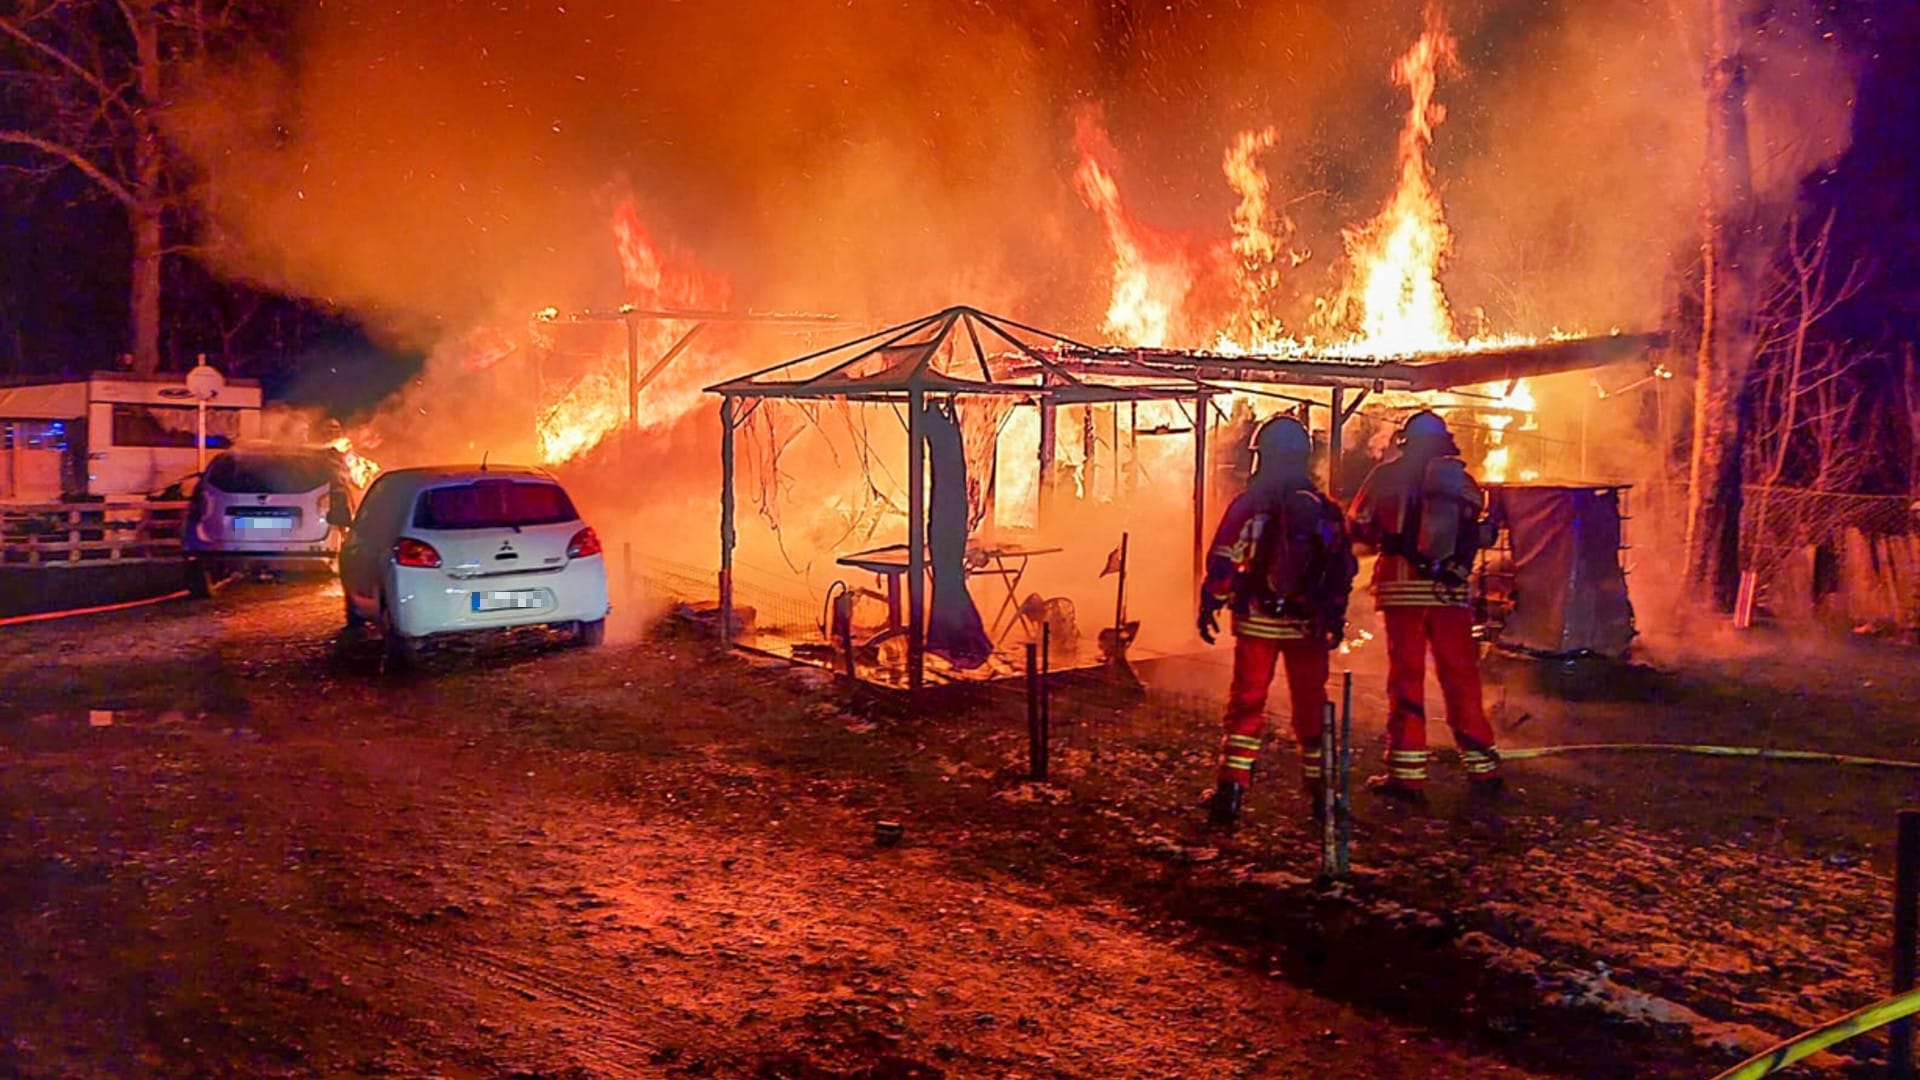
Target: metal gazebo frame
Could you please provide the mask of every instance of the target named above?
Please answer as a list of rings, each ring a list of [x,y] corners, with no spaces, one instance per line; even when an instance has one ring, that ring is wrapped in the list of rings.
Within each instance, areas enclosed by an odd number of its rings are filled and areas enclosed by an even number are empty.
[[[1201,565],[1205,540],[1207,476],[1207,409],[1211,396],[1225,391],[1197,379],[1118,356],[1093,371],[1062,356],[1095,349],[1072,339],[967,306],[956,306],[902,323],[706,388],[721,398],[722,444],[720,620],[724,643],[732,644],[735,525],[735,431],[763,401],[831,400],[907,406],[908,464],[907,619],[909,687],[918,691],[924,684],[927,575],[925,486],[926,440],[920,417],[930,397],[998,396],[1040,408],[1040,456],[1043,519],[1056,441],[1055,411],[1059,406],[1149,401],[1193,401],[1196,412],[1193,534],[1196,572]]]

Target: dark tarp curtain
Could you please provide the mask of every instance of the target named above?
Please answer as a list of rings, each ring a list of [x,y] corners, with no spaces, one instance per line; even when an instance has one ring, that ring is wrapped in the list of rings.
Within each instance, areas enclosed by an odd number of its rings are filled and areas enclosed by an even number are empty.
[[[944,657],[957,669],[968,670],[988,661],[994,648],[968,589],[965,560],[969,529],[969,507],[966,457],[962,432],[956,417],[944,407],[930,402],[922,414],[932,475],[927,539],[933,583],[933,592],[927,632],[926,651]]]
[[[1617,658],[1624,655],[1636,630],[1620,556],[1622,529],[1619,489],[1546,486],[1502,486],[1491,491],[1492,510],[1505,521],[1511,540],[1513,607],[1498,640],[1501,645],[1543,655],[1593,654]]]

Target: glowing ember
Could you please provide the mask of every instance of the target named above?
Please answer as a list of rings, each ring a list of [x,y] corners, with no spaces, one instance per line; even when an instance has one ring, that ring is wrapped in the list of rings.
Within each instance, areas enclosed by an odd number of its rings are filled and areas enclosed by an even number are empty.
[[[1354,629],[1350,635],[1342,640],[1338,647],[1338,652],[1342,655],[1349,655],[1374,640],[1374,636],[1370,631],[1363,629]]]
[[[657,372],[655,378],[641,389],[638,416],[628,417],[628,367],[625,339],[610,344],[593,369],[582,375],[540,413],[536,425],[541,459],[548,464],[561,463],[589,450],[629,419],[638,430],[651,430],[671,424],[703,404],[701,389],[715,374],[712,354],[694,345]],[[630,198],[617,207],[610,224],[621,265],[626,298],[620,312],[726,308],[732,296],[729,279],[700,267],[690,256],[659,244],[646,227]],[[632,323],[642,377],[695,326],[693,321],[669,318],[638,317]],[[535,314],[536,321],[554,322],[558,313],[551,307]]]

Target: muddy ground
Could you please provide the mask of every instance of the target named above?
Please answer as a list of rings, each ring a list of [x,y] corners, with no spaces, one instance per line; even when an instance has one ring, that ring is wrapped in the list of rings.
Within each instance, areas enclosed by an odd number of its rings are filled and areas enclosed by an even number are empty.
[[[1062,691],[1051,782],[1026,781],[1025,719],[1016,699],[949,700],[919,716],[817,679],[729,655],[671,627],[589,651],[540,632],[435,649],[413,673],[382,673],[372,643],[340,632],[337,590],[238,584],[214,598],[0,631],[0,937],[0,1075],[890,1076],[1704,1076],[1763,1043],[1884,993],[1892,813],[1915,798],[1913,771],[1670,756],[1583,755],[1513,763],[1514,797],[1493,810],[1474,806],[1446,767],[1424,813],[1358,803],[1352,880],[1319,884],[1305,809],[1274,748],[1244,827],[1226,836],[1202,830],[1192,806],[1210,774],[1212,719],[1183,695],[1132,701]],[[1920,676],[1904,651],[1762,640],[1734,659],[1629,668],[1496,665],[1490,690],[1508,746],[1641,740],[1738,743],[1920,758],[1911,710]],[[1376,680],[1360,661],[1360,748],[1378,748]],[[1819,1072],[1859,1072],[1878,1050],[1860,1043],[1818,1063]],[[875,820],[903,821],[904,843],[876,846]]]

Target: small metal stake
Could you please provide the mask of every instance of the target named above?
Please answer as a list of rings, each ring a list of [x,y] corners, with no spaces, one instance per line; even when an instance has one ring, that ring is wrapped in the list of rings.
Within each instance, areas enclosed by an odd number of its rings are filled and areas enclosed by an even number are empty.
[[[1029,735],[1029,778],[1039,779],[1042,768],[1041,761],[1041,725],[1038,650],[1038,644],[1030,642],[1026,645],[1027,699]]]
[[[1322,834],[1322,871],[1328,878],[1338,878],[1341,873],[1338,863],[1338,838],[1336,772],[1338,764],[1336,721],[1334,705],[1329,701],[1323,708],[1321,737],[1320,741]]]
[[[1916,945],[1920,935],[1920,810],[1906,809],[1897,813],[1897,850],[1894,886],[1892,989],[1896,995],[1913,990],[1916,980]],[[1914,1075],[1912,1055],[1913,1022],[1910,1017],[1893,1022],[1889,1027],[1889,1073],[1898,1080],[1910,1080]]]
[[[1033,778],[1043,782],[1048,779],[1050,751],[1050,623],[1042,622],[1041,665],[1039,683],[1038,756]]]
[[[623,555],[622,570],[623,583],[622,596],[622,602],[630,606],[633,604],[634,583],[632,545],[630,541],[623,541],[622,548]]]
[[[1351,670],[1343,672],[1343,681],[1338,754],[1337,798],[1335,803],[1338,825],[1336,860],[1337,876],[1345,877],[1350,868],[1351,822],[1350,781],[1352,758],[1351,732],[1353,676]]]

